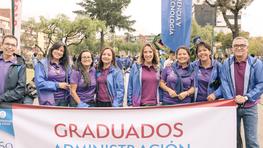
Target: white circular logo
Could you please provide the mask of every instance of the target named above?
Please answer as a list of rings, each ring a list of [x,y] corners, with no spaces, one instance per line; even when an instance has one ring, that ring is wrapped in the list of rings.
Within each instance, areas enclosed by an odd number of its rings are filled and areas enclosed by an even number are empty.
[[[0,111],[0,118],[3,119],[6,117],[6,112],[4,111]]]

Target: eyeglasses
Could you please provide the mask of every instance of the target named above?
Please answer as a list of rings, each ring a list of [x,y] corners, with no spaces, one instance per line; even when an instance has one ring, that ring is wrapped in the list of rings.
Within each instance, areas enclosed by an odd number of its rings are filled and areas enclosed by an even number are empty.
[[[9,47],[10,45],[13,49],[14,48],[17,46],[15,44],[7,43],[2,44]]]
[[[85,56],[81,57],[81,59],[90,59],[92,58],[88,56]]]
[[[234,44],[233,47],[236,48],[244,48],[248,46],[245,44]]]

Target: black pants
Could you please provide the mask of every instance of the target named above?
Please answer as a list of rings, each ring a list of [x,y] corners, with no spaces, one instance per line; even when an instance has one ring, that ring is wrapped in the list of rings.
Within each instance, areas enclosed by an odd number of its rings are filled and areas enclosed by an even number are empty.
[[[112,103],[110,102],[102,102],[97,100],[96,103],[96,107],[112,107]]]

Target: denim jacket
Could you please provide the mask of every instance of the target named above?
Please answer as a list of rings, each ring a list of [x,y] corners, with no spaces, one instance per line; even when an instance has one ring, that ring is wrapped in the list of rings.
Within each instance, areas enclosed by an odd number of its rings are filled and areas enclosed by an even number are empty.
[[[124,81],[122,73],[120,69],[113,66],[111,66],[109,70],[109,72],[107,76],[107,88],[108,94],[111,100],[112,106],[115,107],[122,107],[123,105],[124,91]],[[99,69],[96,74],[96,78],[97,78],[101,75],[101,71]]]

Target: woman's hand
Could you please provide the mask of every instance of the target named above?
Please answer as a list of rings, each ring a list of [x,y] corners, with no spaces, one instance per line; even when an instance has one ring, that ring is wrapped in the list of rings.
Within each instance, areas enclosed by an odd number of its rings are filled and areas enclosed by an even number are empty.
[[[186,98],[189,94],[187,91],[183,91],[185,92],[181,92],[178,96],[179,99],[182,100]]]
[[[170,89],[169,89],[168,93],[171,97],[175,98],[173,97],[177,97],[177,94],[174,90]]]
[[[64,82],[60,82],[59,84],[58,82],[59,88],[67,90],[71,87],[70,86],[68,83]]]

